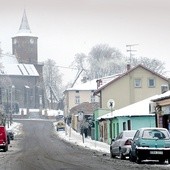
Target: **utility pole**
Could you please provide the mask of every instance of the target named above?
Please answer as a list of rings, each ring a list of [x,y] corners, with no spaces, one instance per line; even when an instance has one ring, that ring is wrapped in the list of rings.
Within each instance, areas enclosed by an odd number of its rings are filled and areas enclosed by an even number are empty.
[[[127,45],[125,46],[130,49],[127,49],[127,52],[129,52],[130,56],[130,63],[131,65],[132,52],[134,52],[138,50],[133,50],[132,47],[139,45],[137,44],[129,44],[131,45]]]

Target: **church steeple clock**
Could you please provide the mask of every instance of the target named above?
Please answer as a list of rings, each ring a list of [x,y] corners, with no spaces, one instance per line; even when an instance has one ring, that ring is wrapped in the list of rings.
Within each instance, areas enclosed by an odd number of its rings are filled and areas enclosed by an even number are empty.
[[[12,38],[12,54],[16,56],[18,60],[19,63],[32,64],[36,65],[38,62],[37,42],[38,37],[34,36],[31,31],[29,26],[25,10],[24,11],[21,23],[19,29],[18,33],[13,37]]]

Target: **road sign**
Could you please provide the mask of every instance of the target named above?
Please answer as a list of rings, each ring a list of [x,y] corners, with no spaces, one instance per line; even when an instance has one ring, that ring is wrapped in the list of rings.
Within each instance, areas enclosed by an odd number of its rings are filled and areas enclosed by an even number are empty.
[[[115,105],[115,101],[113,99],[109,99],[107,103],[107,107],[112,110],[113,109]]]

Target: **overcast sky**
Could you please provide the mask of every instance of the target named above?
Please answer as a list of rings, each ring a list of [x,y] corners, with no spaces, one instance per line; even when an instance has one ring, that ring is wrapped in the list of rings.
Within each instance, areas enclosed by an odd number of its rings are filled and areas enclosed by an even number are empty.
[[[83,53],[88,54],[92,47],[98,44],[107,44],[112,47],[116,47],[126,55],[130,55],[125,51],[127,50],[126,45],[135,44],[139,45],[134,47],[136,57],[141,56],[155,58],[167,63],[166,65],[167,71],[170,71],[170,59],[169,61],[170,53],[170,0],[0,0],[0,35],[1,47],[4,53],[12,51],[12,42],[11,37],[15,36],[19,28],[24,10],[25,8],[28,20],[32,33],[38,37],[38,55],[39,61],[44,61],[49,58],[54,59],[57,65],[68,66],[72,63],[76,53]],[[64,69],[60,70],[64,72]]]

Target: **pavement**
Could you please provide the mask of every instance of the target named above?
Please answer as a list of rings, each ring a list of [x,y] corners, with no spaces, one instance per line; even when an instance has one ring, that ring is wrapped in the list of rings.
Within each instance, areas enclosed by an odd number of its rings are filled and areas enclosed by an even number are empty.
[[[62,139],[73,144],[84,147],[90,149],[106,153],[110,153],[110,145],[103,142],[101,142],[93,140],[89,137],[86,138],[79,133],[72,129],[70,126],[66,125],[66,127],[65,131],[63,130],[61,130],[57,131],[55,126],[57,122],[52,123],[54,124],[54,128],[57,135]]]

